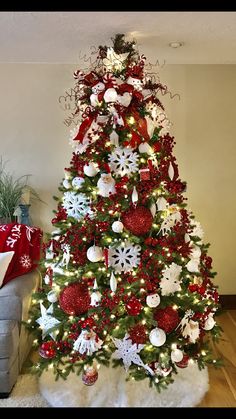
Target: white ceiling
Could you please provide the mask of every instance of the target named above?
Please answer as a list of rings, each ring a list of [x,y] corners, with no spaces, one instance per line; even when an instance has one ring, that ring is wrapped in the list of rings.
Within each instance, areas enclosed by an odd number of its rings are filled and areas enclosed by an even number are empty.
[[[0,62],[73,63],[80,63],[80,53],[90,55],[90,46],[111,45],[111,38],[117,33],[125,33],[129,39],[136,39],[140,53],[144,53],[150,62],[154,62],[158,59],[159,63],[176,64],[236,64],[236,12],[131,12],[103,12],[84,12],[0,12]],[[185,45],[177,49],[170,48],[168,44],[173,41],[182,41]]]

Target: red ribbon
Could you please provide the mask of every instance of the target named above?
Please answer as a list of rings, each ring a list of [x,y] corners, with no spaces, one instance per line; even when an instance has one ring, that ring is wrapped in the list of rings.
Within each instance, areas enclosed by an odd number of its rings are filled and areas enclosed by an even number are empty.
[[[105,248],[104,251],[104,255],[106,268],[108,268],[108,255],[109,249]]]

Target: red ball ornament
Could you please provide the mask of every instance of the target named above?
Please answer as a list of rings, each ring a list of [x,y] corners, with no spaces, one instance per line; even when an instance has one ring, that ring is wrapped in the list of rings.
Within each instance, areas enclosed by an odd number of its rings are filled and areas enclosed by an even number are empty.
[[[79,315],[83,313],[87,312],[90,305],[90,301],[91,301],[87,285],[76,282],[69,285],[62,290],[59,297],[59,303],[62,310],[66,313],[70,315]]]
[[[126,309],[128,314],[132,316],[135,316],[140,314],[142,307],[142,305],[138,299],[134,296],[131,296],[126,303]]]
[[[138,324],[133,327],[129,329],[129,334],[132,341],[132,343],[143,344],[145,344],[147,341],[148,337],[146,331],[147,333],[147,330],[144,325],[140,324]]]
[[[90,386],[94,384],[97,381],[98,377],[98,373],[97,369],[92,366],[88,366],[90,367],[87,367],[82,376],[82,382],[86,385]]]
[[[167,333],[169,333],[174,330],[177,326],[179,324],[180,320],[177,310],[175,310],[170,306],[167,307],[163,309],[157,309],[154,314],[154,318],[157,322],[158,324],[158,328],[164,329],[163,330]]]
[[[153,217],[150,210],[146,207],[142,206],[138,206],[135,208],[133,207],[128,210],[122,215],[121,220],[127,230],[131,232],[133,234],[137,236],[142,236],[149,232],[152,226],[153,221]]]
[[[40,346],[39,353],[40,356],[47,359],[51,359],[55,357],[56,353],[56,346],[54,341],[47,341],[49,342],[45,342]]]
[[[179,362],[177,362],[174,364],[180,368],[184,368],[188,367],[189,361],[189,356],[186,354],[184,354],[183,359]]]

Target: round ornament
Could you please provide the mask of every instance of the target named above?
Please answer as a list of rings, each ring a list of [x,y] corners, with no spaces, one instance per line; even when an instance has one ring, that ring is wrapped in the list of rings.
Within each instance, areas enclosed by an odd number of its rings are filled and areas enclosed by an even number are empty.
[[[143,344],[145,344],[146,343],[148,338],[147,331],[144,325],[140,324],[138,324],[129,329],[129,335],[132,341],[132,343]]]
[[[142,305],[138,299],[134,296],[130,297],[126,304],[126,309],[128,314],[132,316],[135,316],[140,314],[142,307]]]
[[[152,214],[150,210],[147,208],[143,206],[138,206],[135,208],[131,208],[124,213],[123,212],[122,219],[121,219],[123,223],[125,228],[133,234],[137,236],[141,236],[144,235],[149,232],[152,226],[153,220]]]
[[[100,261],[103,257],[103,252],[102,248],[101,248],[97,246],[91,246],[87,251],[87,256],[88,260],[92,262],[96,262]]]
[[[82,382],[86,385],[90,386],[94,384],[97,381],[98,377],[98,371],[92,366],[88,366],[84,372],[83,371],[82,378]]]
[[[203,329],[207,331],[211,330],[215,325],[215,321],[213,317],[214,316],[209,315],[206,321],[205,322]]]
[[[44,358],[46,359],[50,359],[54,358],[56,354],[55,343],[54,341],[43,342],[39,349],[39,355]]]
[[[141,153],[145,153],[149,155],[153,154],[153,150],[151,146],[148,143],[144,142],[145,143],[141,143],[139,146],[139,152]]]
[[[79,315],[88,311],[89,306],[91,301],[88,289],[86,284],[83,284],[76,282],[69,285],[62,290],[59,296],[59,303],[62,310],[66,313],[70,315]]]
[[[157,307],[160,303],[160,298],[159,294],[155,293],[156,294],[151,294],[146,297],[146,302],[148,306],[148,307],[153,308]]]
[[[180,321],[179,316],[177,310],[175,310],[170,306],[167,307],[163,309],[157,309],[155,313],[154,314],[154,318],[157,322],[159,327],[165,331],[166,333],[170,333],[172,331],[176,328]]]
[[[77,189],[81,188],[84,182],[85,181],[83,177],[75,177],[72,181],[72,186]]]
[[[159,328],[156,328],[152,330],[149,335],[149,339],[152,345],[158,347],[162,346],[165,343],[166,339],[166,335],[165,331]]]
[[[114,223],[113,221],[112,228],[113,232],[117,233],[121,233],[123,230],[124,226],[122,222],[120,221],[115,221]]]
[[[188,367],[189,361],[189,356],[186,354],[184,354],[182,360],[180,362],[176,362],[176,366],[178,366],[180,368],[184,368]]]
[[[86,176],[91,177],[95,177],[99,171],[99,170],[97,166],[94,162],[90,162],[88,165],[84,165],[84,169],[83,169]]]
[[[48,301],[52,303],[56,303],[54,302],[58,301],[58,297],[56,292],[52,290],[48,293],[47,297]]]
[[[178,362],[182,361],[183,357],[184,356],[182,351],[178,349],[175,349],[171,351],[171,360],[174,362]]]
[[[72,186],[71,185],[68,179],[65,179],[64,178],[63,183],[64,188],[68,189]]]

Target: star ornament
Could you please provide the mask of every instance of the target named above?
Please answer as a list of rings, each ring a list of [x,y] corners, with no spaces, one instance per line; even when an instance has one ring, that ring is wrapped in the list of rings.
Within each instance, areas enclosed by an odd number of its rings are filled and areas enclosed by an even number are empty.
[[[141,366],[147,370],[151,375],[155,375],[152,369],[143,363],[143,362],[138,354],[143,348],[146,345],[142,344],[135,344],[137,343],[132,344],[132,341],[127,333],[123,339],[112,338],[117,348],[113,355],[115,359],[122,359],[123,361],[126,372],[127,372],[132,362],[137,365]]]
[[[53,310],[53,305],[52,303],[48,309],[46,309],[42,303],[40,303],[41,315],[41,317],[36,320],[42,330],[42,338],[44,339],[47,334],[49,334],[54,340],[56,339],[56,335],[55,331],[50,332],[48,333],[49,330],[59,324],[60,322],[52,316]]]
[[[108,48],[107,51],[107,57],[103,59],[103,63],[107,69],[112,71],[114,70],[121,71],[123,68],[123,63],[126,59],[128,57],[129,53],[121,54],[116,54],[113,48]]]

